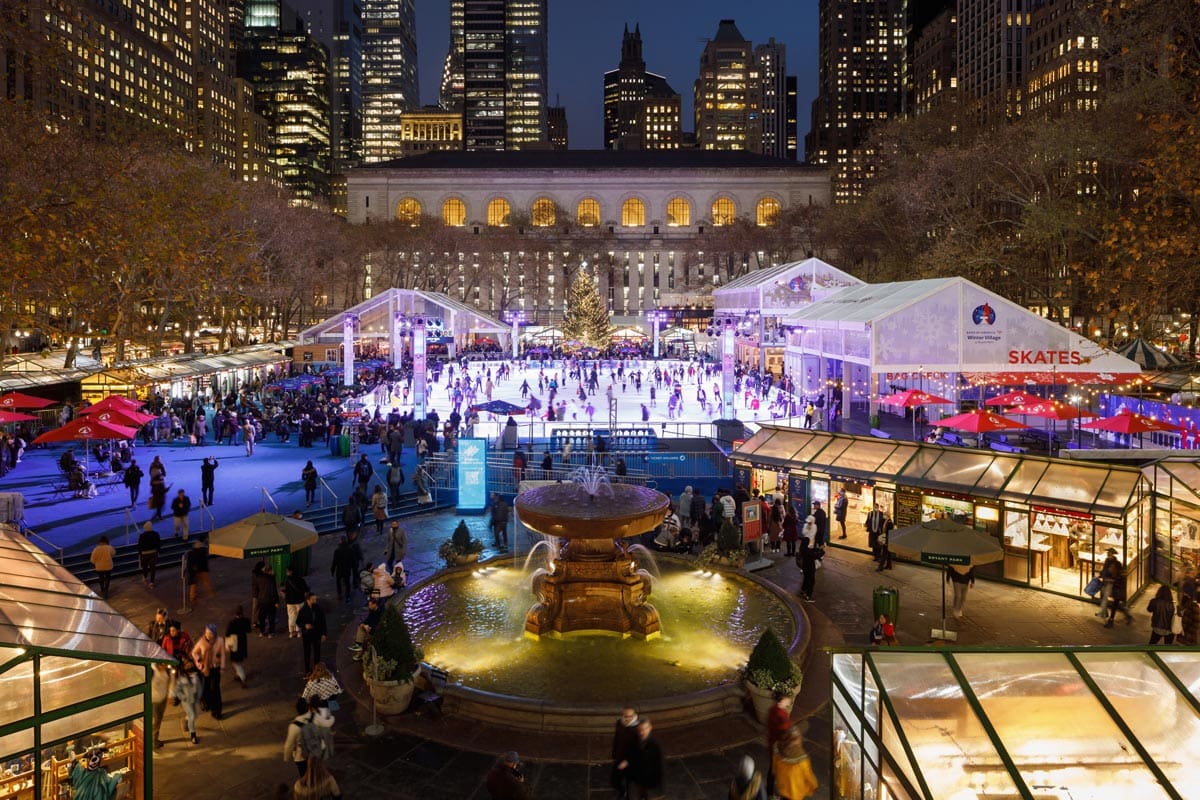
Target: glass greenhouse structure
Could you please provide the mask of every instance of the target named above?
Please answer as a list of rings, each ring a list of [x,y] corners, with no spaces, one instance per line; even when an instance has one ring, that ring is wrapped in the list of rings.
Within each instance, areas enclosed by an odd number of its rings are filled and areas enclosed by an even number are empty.
[[[1135,648],[982,649],[960,648],[941,650],[893,648],[832,652],[832,798],[843,800],[1145,800],[1197,798],[1200,775],[1194,744],[1200,741],[1200,653],[1191,647]]]
[[[131,800],[152,795],[152,750],[146,735],[151,721],[150,671],[154,662],[171,662],[170,656],[66,570],[9,525],[0,525],[0,799],[57,800],[74,797],[68,779],[87,753],[100,753],[100,766],[111,774],[124,770],[118,794]]]

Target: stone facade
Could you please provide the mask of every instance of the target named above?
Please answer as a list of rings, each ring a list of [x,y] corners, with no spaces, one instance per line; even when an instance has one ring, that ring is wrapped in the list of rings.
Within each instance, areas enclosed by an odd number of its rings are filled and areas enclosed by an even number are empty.
[[[514,306],[536,311],[560,312],[567,282],[582,263],[588,262],[616,316],[635,316],[652,307],[707,304],[711,288],[762,264],[755,252],[713,253],[715,234],[735,221],[765,226],[777,214],[798,206],[828,205],[830,193],[828,171],[769,158],[737,153],[575,151],[522,153],[436,153],[353,170],[348,177],[348,221],[363,224],[413,218],[414,210],[428,221],[462,229],[464,235],[525,237],[502,274],[476,272],[460,281],[459,298],[493,314]],[[422,287],[455,295],[455,287]]]

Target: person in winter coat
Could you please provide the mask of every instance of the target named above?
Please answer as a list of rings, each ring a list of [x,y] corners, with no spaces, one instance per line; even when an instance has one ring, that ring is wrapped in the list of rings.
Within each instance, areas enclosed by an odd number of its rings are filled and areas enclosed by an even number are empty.
[[[815,586],[816,560],[816,547],[815,542],[817,534],[816,520],[810,513],[801,532],[799,553],[796,557],[797,563],[800,567],[803,575],[800,591],[801,598],[808,602],[813,602],[813,593]]]
[[[1172,622],[1176,611],[1170,587],[1166,585],[1160,585],[1154,597],[1149,601],[1148,610],[1151,615],[1151,631],[1149,644],[1156,644],[1161,640],[1168,645],[1173,644],[1176,636],[1172,631]]]
[[[382,537],[384,528],[388,514],[388,499],[383,487],[377,485],[374,489],[371,497],[370,504],[371,511],[374,522],[377,535]]]
[[[387,481],[390,495],[392,500],[398,500],[401,489],[406,479],[404,472],[399,460],[393,460],[389,466],[387,474]]]
[[[192,744],[198,744],[198,738],[196,732],[196,720],[202,689],[201,679],[189,654],[185,654],[176,673],[171,695],[178,701],[185,715],[183,726],[185,732],[190,734],[190,740]]]
[[[312,506],[315,501],[318,481],[318,472],[310,459],[302,470],[301,477],[305,493],[306,508]]]
[[[1127,575],[1124,565],[1115,557],[1107,560],[1102,572],[1105,582],[1111,577],[1111,585],[1109,600],[1108,618],[1104,625],[1107,629],[1113,627],[1116,614],[1119,609],[1125,616],[1127,625],[1132,623],[1132,615],[1127,608]]]
[[[335,717],[316,699],[308,700],[297,699],[297,715],[289,724],[283,750],[284,761],[294,763],[300,776],[304,776],[307,770],[309,758],[301,746],[303,726],[311,724],[323,728],[332,729]]]
[[[392,572],[396,562],[402,562],[407,553],[407,531],[400,525],[399,521],[393,520],[390,525],[385,552],[386,558],[386,565],[388,572]]]
[[[757,768],[752,757],[744,755],[740,761],[738,773],[730,783],[728,797],[732,800],[767,800],[767,781]]]
[[[700,527],[700,519],[704,516],[707,506],[703,495],[699,492],[693,492],[690,508],[688,512],[688,516],[691,521],[692,526],[697,528]]]
[[[684,491],[680,494],[677,507],[680,518],[681,525],[689,528],[693,526],[692,514],[692,502],[695,496],[691,486],[687,486]]]
[[[1194,646],[1200,641],[1200,604],[1190,596],[1181,592],[1179,596],[1179,612],[1181,619],[1182,632],[1176,636],[1176,644]]]
[[[772,506],[770,506],[765,518],[769,544],[772,552],[779,553],[781,548],[781,541],[783,526],[784,514],[783,503],[782,499],[777,498]]]
[[[245,662],[248,656],[248,639],[252,628],[250,620],[246,617],[242,606],[238,605],[235,609],[233,616],[227,624],[225,633],[225,637],[236,636],[236,646],[230,652],[227,647],[229,659],[235,672],[236,678],[241,684],[243,688],[247,688],[247,676],[245,666]]]
[[[221,673],[227,662],[227,653],[223,637],[219,636],[217,624],[209,624],[200,638],[194,644],[191,655],[197,670],[201,676],[203,685],[201,702],[218,722],[222,718],[223,706],[220,683]]]
[[[256,620],[260,637],[271,638],[275,633],[277,610],[279,594],[272,566],[264,564],[262,570],[254,574],[252,581],[252,588],[257,616]]]
[[[785,504],[784,511],[784,518],[781,527],[781,537],[786,546],[786,550],[785,555],[791,557],[796,556],[796,543],[799,538],[799,533],[800,523],[793,506],[790,502]]]
[[[300,576],[295,574],[293,567],[289,564],[285,581],[283,586],[284,600],[286,606],[288,633],[289,638],[299,638],[300,630],[297,624],[297,616],[309,590],[307,582]]]
[[[815,793],[819,785],[809,757],[804,747],[803,736],[800,727],[794,725],[783,739],[777,742],[772,753],[772,773],[774,777],[776,795],[787,800],[806,800]]]

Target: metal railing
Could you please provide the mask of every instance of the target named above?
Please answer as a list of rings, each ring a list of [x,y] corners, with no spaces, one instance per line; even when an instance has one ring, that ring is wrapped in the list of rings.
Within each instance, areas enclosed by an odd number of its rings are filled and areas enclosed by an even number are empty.
[[[211,510],[210,506],[206,505],[201,499],[201,502],[197,509],[199,515],[200,527],[203,528],[206,515],[209,522],[208,532],[215,530],[216,526],[215,517]]]
[[[332,507],[334,515],[336,516],[339,503],[339,497],[332,489],[323,477],[318,477],[318,487],[319,507],[323,510],[326,506],[326,492],[332,500]]]
[[[30,529],[26,528],[22,531],[27,538],[36,540],[39,544],[40,549],[48,554],[53,556],[60,564],[64,563],[64,551],[62,547],[56,545],[52,542]]]

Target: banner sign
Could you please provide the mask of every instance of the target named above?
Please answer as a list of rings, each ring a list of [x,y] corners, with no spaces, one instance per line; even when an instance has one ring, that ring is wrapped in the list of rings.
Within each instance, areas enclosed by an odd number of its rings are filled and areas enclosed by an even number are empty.
[[[427,352],[426,329],[422,321],[418,321],[413,327],[413,385],[414,407],[414,419],[420,421],[425,419],[426,415],[427,361]]]
[[[730,326],[726,326],[721,334],[722,348],[721,356],[722,360],[722,398],[721,419],[736,419],[736,411],[734,406],[735,362],[735,336],[734,329]]]
[[[487,479],[486,470],[487,440],[483,438],[463,438],[458,441],[457,450],[457,477],[458,493],[457,512],[482,513],[487,507]]]

